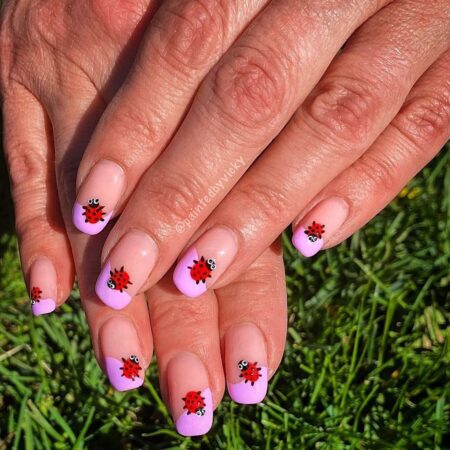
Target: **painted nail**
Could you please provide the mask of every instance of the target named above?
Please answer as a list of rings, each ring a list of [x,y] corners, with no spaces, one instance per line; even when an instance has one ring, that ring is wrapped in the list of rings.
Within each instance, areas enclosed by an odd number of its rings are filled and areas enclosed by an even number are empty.
[[[313,256],[321,250],[324,244],[324,239],[328,238],[340,228],[347,218],[349,208],[348,204],[343,199],[336,197],[331,197],[321,202],[317,205],[308,213],[306,217],[302,219],[294,231],[292,240],[293,244],[296,248],[303,256],[308,257]]]
[[[253,324],[249,323],[235,326],[228,330],[225,336],[225,359],[227,383],[227,387],[229,394],[234,401],[241,404],[255,404],[261,402],[266,396],[268,384],[268,379],[267,356],[264,338],[259,328]]]
[[[199,296],[211,288],[214,283],[232,262],[238,250],[238,246],[236,238],[233,232],[226,228],[216,227],[209,230],[198,239],[184,254],[178,263],[174,271],[173,278],[174,283],[181,292],[188,297],[194,298]]]
[[[100,336],[100,342],[102,354],[104,358],[105,370],[111,384],[117,391],[126,391],[140,387],[144,381],[146,364],[143,361],[143,357],[139,340],[136,329],[130,320],[122,317],[115,317],[110,319],[101,327]]]
[[[187,353],[183,353],[175,357],[169,362],[167,370],[167,375],[170,403],[170,407],[178,433],[184,436],[197,436],[205,434],[209,431],[212,425],[213,417],[213,407],[212,394],[209,385],[208,374],[203,364],[199,358],[193,354]]]
[[[106,226],[113,215],[116,206],[123,192],[125,183],[125,177],[123,169],[117,164],[111,161],[105,160],[100,160],[91,170],[80,188],[73,210],[73,222],[76,228],[86,234],[93,235],[100,233]]]
[[[126,307],[144,284],[156,263],[158,252],[156,243],[144,232],[137,230],[132,230],[124,235],[112,251],[108,259],[105,263],[97,280],[95,289],[98,297],[107,305],[114,309],[119,310]]]
[[[33,315],[37,316],[47,314],[52,312],[56,309],[57,277],[54,266],[50,260],[46,258],[40,258],[34,261],[30,269],[30,292],[31,308]]]

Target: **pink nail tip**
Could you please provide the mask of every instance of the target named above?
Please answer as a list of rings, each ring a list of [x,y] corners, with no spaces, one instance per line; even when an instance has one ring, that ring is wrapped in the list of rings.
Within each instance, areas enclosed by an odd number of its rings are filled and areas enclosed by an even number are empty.
[[[56,303],[53,299],[49,298],[45,299],[39,299],[41,298],[37,299],[32,299],[31,302],[31,306],[32,312],[34,316],[38,316],[51,313],[52,312],[56,309]]]
[[[173,278],[174,283],[181,292],[188,297],[193,298],[198,297],[207,291],[206,280],[211,277],[212,272],[216,267],[215,260],[211,258],[207,258],[203,256],[199,257],[198,253],[194,247],[191,247],[186,253],[177,265],[174,271]]]
[[[314,231],[307,230],[303,227],[299,227],[294,234],[292,240],[293,244],[298,251],[306,257],[310,257],[318,253],[322,248],[324,244],[323,238],[318,236],[317,233],[312,232]]]
[[[183,399],[185,412],[176,420],[176,428],[178,433],[186,437],[204,435],[210,430],[213,420],[213,408],[212,395],[210,389],[208,388],[202,391],[189,391]]]
[[[106,226],[110,220],[113,212],[107,213],[103,211],[104,207],[98,201],[98,199],[90,199],[86,205],[82,205],[76,202],[73,209],[73,223],[78,230],[86,234],[95,235],[101,232]]]
[[[268,372],[267,367],[261,366],[261,370],[259,372],[259,377],[255,381],[254,370],[247,374],[243,370],[241,374],[243,379],[240,383],[227,383],[227,387],[230,397],[236,402],[242,404],[254,404],[262,402],[267,393],[268,381]]]
[[[103,303],[112,308],[118,310],[125,308],[132,300],[131,296],[125,291],[132,282],[128,273],[121,268],[115,268],[112,270],[110,263],[107,262],[99,276],[96,283],[95,290],[97,295]]]
[[[106,373],[111,384],[117,391],[125,391],[137,388],[143,385],[144,380],[142,372],[144,370],[139,365],[138,359],[134,355],[120,360],[110,357],[105,358]]]

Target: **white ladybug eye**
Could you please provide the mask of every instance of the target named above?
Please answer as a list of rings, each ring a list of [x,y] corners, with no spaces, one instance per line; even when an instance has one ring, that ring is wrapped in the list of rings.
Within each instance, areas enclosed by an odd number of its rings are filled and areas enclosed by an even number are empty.
[[[95,200],[92,199],[88,200],[88,204],[92,206],[94,201]]]
[[[199,416],[203,415],[201,414],[201,410],[200,409],[196,411],[196,415]]]
[[[240,363],[239,362],[238,367],[241,371],[243,369],[243,365]]]
[[[248,362],[246,360],[242,360],[242,362],[241,363],[244,368],[248,366]]]
[[[115,289],[115,285],[116,286],[114,281],[111,279],[110,278],[107,282],[107,286],[111,289]]]
[[[93,206],[98,206],[99,204],[99,199],[94,199],[93,204],[95,205]]]
[[[134,359],[135,363],[139,363],[139,360],[137,356],[133,357],[136,359]]]
[[[36,304],[35,300],[31,300],[31,305],[35,305]]]

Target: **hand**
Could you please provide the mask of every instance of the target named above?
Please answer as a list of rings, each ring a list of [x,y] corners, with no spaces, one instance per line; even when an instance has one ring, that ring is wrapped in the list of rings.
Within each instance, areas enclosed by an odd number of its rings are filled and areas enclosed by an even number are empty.
[[[202,307],[194,308],[177,293],[166,278],[149,293],[148,305],[143,295],[137,296],[129,307],[120,312],[112,310],[98,301],[93,290],[94,281],[98,271],[98,255],[103,242],[103,237],[88,237],[76,232],[71,225],[70,214],[65,214],[66,230],[61,212],[74,200],[71,182],[83,147],[103,111],[104,103],[97,104],[98,91],[87,88],[94,79],[105,93],[107,86],[117,86],[121,79],[115,77],[126,72],[126,63],[132,56],[122,53],[136,31],[130,22],[128,34],[121,34],[121,46],[114,54],[107,40],[102,41],[111,60],[92,72],[90,79],[84,78],[83,71],[69,65],[71,46],[57,50],[43,46],[37,54],[43,53],[48,79],[59,78],[66,82],[57,94],[51,84],[45,86],[48,104],[37,98],[28,86],[17,82],[18,66],[10,66],[2,82],[5,147],[11,178],[22,264],[30,290],[35,297],[32,308],[35,315],[47,314],[66,300],[72,286],[74,259],[84,309],[89,323],[95,355],[116,390],[127,390],[140,386],[151,359],[154,339],[161,376],[162,391],[176,421],[178,432],[187,435],[203,434],[212,424],[212,411],[222,398],[225,378],[231,395],[236,402],[253,403],[263,400],[267,387],[267,381],[274,373],[282,356],[286,331],[286,297],[283,265],[279,243],[274,244],[244,275],[222,290],[209,293]],[[106,25],[79,1],[72,9],[67,1],[63,10],[72,14],[58,16],[65,25],[60,27],[69,37],[77,32],[77,51],[87,56],[80,62],[89,65],[89,31]],[[19,19],[26,21],[33,8],[22,1],[6,8],[2,30],[18,53],[2,48],[2,62],[26,51],[31,44],[5,32],[5,27],[11,33],[13,11],[20,30],[25,29]],[[200,390],[206,404],[199,409],[200,416],[187,414],[182,398],[189,392]],[[252,373],[250,382],[240,381],[246,365],[238,363],[244,359],[256,364],[257,374]],[[84,92],[83,101],[74,109],[70,92],[75,87]],[[73,17],[84,17],[83,27],[78,27],[76,19],[71,27],[67,23]],[[45,2],[49,12],[63,2]],[[115,64],[120,52],[124,58],[120,67]],[[31,33],[36,25],[33,18],[27,29]],[[34,45],[44,44],[35,38]],[[120,18],[125,16],[126,10],[121,10]],[[61,118],[57,112],[67,112]]]
[[[97,294],[108,306],[124,308],[135,293],[145,290],[161,278],[188,242],[192,243],[183,254],[174,274],[174,282],[186,296],[195,297],[212,287],[223,287],[240,273],[294,220],[294,244],[307,256],[341,241],[374,216],[426,162],[434,156],[448,137],[448,81],[450,29],[450,6],[445,0],[431,4],[410,0],[349,2],[335,1],[331,12],[329,3],[283,1],[269,1],[260,15],[254,16],[261,4],[252,3],[251,14],[236,14],[246,19],[236,25],[236,15],[230,15],[230,8],[238,8],[234,2],[223,3],[219,14],[209,10],[199,15],[194,2],[181,2],[175,18],[163,4],[146,33],[134,67],[103,116],[87,148],[78,175],[78,195],[74,210],[74,222],[85,232],[96,233],[127,204],[107,240],[102,253],[103,270],[97,282]],[[106,284],[112,266],[122,266],[136,281],[120,296]],[[204,256],[206,266],[192,276],[193,266]],[[253,21],[232,45],[232,40],[251,17]],[[99,200],[99,205],[89,206],[89,199]],[[104,220],[94,225],[96,213]],[[221,50],[229,48],[215,65]],[[136,239],[134,230],[138,230],[144,238]],[[335,56],[345,42],[344,51]]]

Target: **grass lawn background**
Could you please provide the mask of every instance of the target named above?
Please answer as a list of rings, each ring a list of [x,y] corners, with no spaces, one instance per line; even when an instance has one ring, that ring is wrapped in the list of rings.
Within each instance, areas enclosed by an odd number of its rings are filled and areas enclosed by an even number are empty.
[[[331,449],[449,448],[450,384],[449,380],[450,300],[449,288],[450,220],[450,153],[447,147],[435,161],[413,180],[386,210],[346,242],[309,260],[300,259],[285,236],[285,255],[289,300],[289,327],[284,361],[271,383],[267,400],[258,406],[246,407],[234,404],[226,397],[216,413],[213,431],[203,438],[185,439],[176,434],[168,411],[160,398],[155,364],[149,369],[145,384],[140,390],[124,394],[113,392],[99,368],[92,353],[88,330],[75,289],[70,301],[54,315],[33,319],[21,274],[4,162],[0,163],[0,449],[167,449],[171,448],[252,449],[295,449],[308,448]]]

